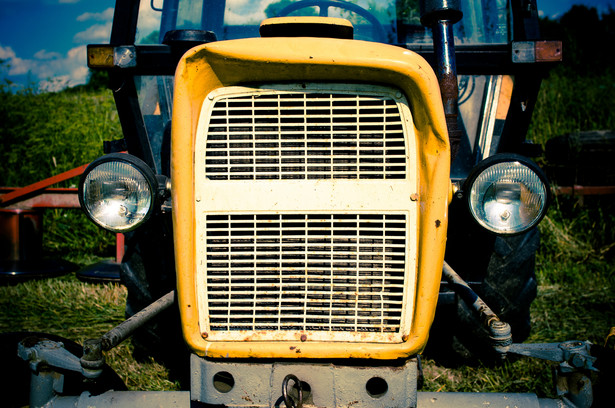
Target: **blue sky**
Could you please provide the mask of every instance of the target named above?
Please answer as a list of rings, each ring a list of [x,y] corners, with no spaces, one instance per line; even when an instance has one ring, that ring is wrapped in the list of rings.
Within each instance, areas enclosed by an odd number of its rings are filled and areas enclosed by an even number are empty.
[[[86,64],[86,43],[108,43],[115,0],[0,0],[0,59],[8,61],[9,66],[4,66],[1,79],[6,78],[21,84],[32,82],[39,84],[41,89],[54,90],[85,83],[88,75]],[[615,8],[615,0],[537,0],[541,15],[556,18],[566,12],[574,4],[583,4],[598,8],[599,11],[607,11],[609,6]],[[148,5],[151,0],[144,0]]]

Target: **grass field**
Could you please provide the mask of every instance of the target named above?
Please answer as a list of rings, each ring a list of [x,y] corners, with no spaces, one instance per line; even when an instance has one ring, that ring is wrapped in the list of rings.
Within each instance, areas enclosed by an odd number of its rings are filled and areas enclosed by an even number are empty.
[[[529,340],[535,342],[549,342],[578,339],[601,343],[611,326],[615,326],[615,268],[611,265],[615,254],[615,200],[611,197],[586,198],[581,206],[576,198],[557,197],[540,227],[542,242],[537,261],[539,293],[532,310],[533,331]],[[102,154],[101,141],[120,138],[120,128],[111,96],[106,92],[82,93],[65,93],[55,94],[4,94],[0,103],[0,185],[24,185],[85,163]],[[0,287],[0,332],[23,330],[50,332],[81,342],[86,338],[99,336],[121,321],[124,315],[125,288],[115,285],[93,285],[80,282],[72,274],[63,277]],[[615,75],[605,73],[603,77],[576,78],[556,73],[545,81],[529,136],[541,144],[551,137],[570,131],[615,128],[613,112]],[[427,361],[425,391],[535,392],[542,396],[553,396],[550,364],[523,359],[496,367],[472,366],[453,369]],[[76,210],[46,211],[44,251],[48,257],[60,257],[85,265],[113,255],[114,237],[89,224]],[[136,361],[131,355],[132,347],[129,341],[107,354],[108,362],[133,390],[178,389],[179,383],[169,376],[166,368],[152,361]],[[75,185],[75,179],[64,185]]]

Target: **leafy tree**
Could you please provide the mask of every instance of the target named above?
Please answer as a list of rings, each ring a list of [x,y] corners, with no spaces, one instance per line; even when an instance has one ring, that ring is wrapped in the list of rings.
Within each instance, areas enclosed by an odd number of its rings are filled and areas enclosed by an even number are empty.
[[[546,18],[541,20],[541,33],[544,38],[551,39],[561,39],[563,43],[563,69],[580,74],[597,74],[612,70],[615,66],[615,56],[610,50],[609,45],[615,43],[615,10],[611,9],[600,16],[596,8],[591,8],[581,5],[575,5],[557,21]]]

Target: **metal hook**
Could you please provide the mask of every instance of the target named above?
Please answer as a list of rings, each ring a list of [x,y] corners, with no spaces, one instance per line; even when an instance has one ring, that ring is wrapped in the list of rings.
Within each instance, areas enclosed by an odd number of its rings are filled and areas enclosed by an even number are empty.
[[[292,374],[288,374],[284,379],[282,383],[282,393],[284,401],[287,408],[302,408],[303,400],[303,393],[302,386],[300,380],[296,376]],[[288,386],[289,380],[293,380],[298,390],[298,400],[297,405],[288,393]]]

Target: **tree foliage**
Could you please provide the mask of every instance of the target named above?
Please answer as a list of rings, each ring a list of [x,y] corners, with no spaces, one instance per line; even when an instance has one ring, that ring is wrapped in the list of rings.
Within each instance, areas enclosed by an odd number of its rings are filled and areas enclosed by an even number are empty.
[[[613,70],[615,66],[615,55],[612,51],[612,46],[615,42],[615,10],[611,9],[607,12],[600,15],[596,9],[580,5],[575,5],[557,21],[546,18],[541,19],[541,35],[547,39],[560,39],[563,43],[563,69],[578,74],[587,74],[594,75]]]

